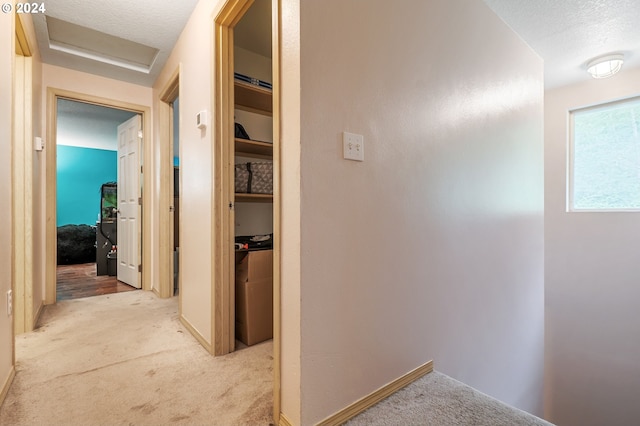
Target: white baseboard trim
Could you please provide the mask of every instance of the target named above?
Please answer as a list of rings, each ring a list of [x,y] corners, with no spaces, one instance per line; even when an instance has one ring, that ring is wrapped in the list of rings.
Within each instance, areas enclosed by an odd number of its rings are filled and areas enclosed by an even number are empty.
[[[413,370],[364,397],[334,414],[317,424],[319,426],[337,426],[342,424],[404,387],[423,376],[433,371],[433,361],[429,361]]]
[[[7,395],[12,383],[15,376],[15,367],[12,366],[6,381],[5,381],[0,392],[0,406],[2,405]]]
[[[198,341],[210,354],[211,352],[211,344],[207,342],[205,338],[192,326],[188,320],[184,318],[181,314],[179,318],[182,324]]]

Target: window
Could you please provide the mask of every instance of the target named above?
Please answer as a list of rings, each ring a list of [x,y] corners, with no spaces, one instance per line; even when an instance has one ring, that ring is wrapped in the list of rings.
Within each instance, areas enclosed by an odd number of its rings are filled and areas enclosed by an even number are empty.
[[[640,97],[629,100],[622,101],[571,111],[572,132],[570,158],[569,189],[569,211],[593,211],[640,210]]]

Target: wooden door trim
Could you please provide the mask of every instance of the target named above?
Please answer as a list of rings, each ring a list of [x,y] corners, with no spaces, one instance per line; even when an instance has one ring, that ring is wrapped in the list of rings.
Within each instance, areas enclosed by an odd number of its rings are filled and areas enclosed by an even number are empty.
[[[169,78],[167,83],[160,92],[158,106],[159,135],[158,139],[160,144],[159,150],[160,154],[159,165],[160,186],[159,197],[159,225],[158,244],[159,248],[158,283],[157,294],[163,298],[173,297],[173,282],[174,270],[173,249],[174,245],[173,218],[175,212],[171,211],[172,206],[175,210],[173,198],[174,191],[173,172],[172,162],[174,141],[173,140],[173,108],[171,104],[179,96],[180,65]],[[181,314],[181,296],[182,292],[179,292],[179,310]]]
[[[15,33],[14,75],[12,83],[13,91],[12,101],[14,114],[12,130],[12,148],[11,152],[12,174],[12,198],[11,202],[12,216],[12,245],[11,256],[14,310],[13,315],[13,334],[19,334],[33,330],[35,323],[35,316],[40,310],[34,309],[33,292],[34,253],[33,236],[33,155],[32,143],[33,137],[33,79],[31,50],[20,17],[15,15]]]
[[[274,316],[273,320],[274,328],[273,332],[274,350],[274,387],[273,418],[275,422],[279,421],[281,414],[281,301],[281,203],[282,196],[281,191],[281,118],[280,91],[281,83],[280,51],[281,8],[281,0],[272,0],[272,93],[273,113],[272,117],[273,123],[273,204],[274,208],[273,219],[274,248],[273,255],[273,294]]]
[[[31,57],[32,54],[25,31],[20,18],[19,19],[19,14],[15,14],[15,30],[16,42],[15,40],[16,47],[16,51],[20,56]]]
[[[153,164],[151,132],[151,111],[150,107],[87,94],[49,87],[47,91],[47,114],[46,118],[47,126],[46,182],[45,221],[45,247],[47,255],[45,265],[45,304],[56,304],[57,234],[56,217],[57,174],[56,161],[57,103],[59,98],[129,111],[140,114],[143,128],[143,151],[140,157],[142,163],[149,167]],[[151,290],[151,230],[153,174],[151,170],[145,170],[143,174],[143,188],[149,188],[142,193],[142,222],[141,226],[142,236],[142,290]]]
[[[214,261],[212,265],[213,284],[211,305],[212,309],[212,347],[214,355],[223,355],[234,351],[235,339],[234,330],[235,322],[233,257],[231,251],[233,244],[233,213],[231,207],[234,201],[233,194],[233,171],[231,166],[233,159],[233,153],[230,142],[233,136],[234,110],[233,83],[233,28],[252,4],[254,0],[228,0],[214,19],[214,77],[212,97],[215,111],[213,155],[214,173],[213,195],[213,228],[212,249]]]
[[[212,87],[213,110],[215,110],[213,156],[214,174],[213,197],[214,210],[212,227],[213,231],[212,248],[214,261],[212,265],[213,288],[212,293],[212,350],[215,355],[226,354],[233,350],[234,340],[234,285],[232,281],[234,264],[232,249],[234,240],[232,231],[233,217],[229,206],[233,204],[233,153],[230,141],[233,134],[234,112],[233,91],[233,28],[252,4],[254,0],[228,0],[214,19],[214,79]],[[280,236],[281,228],[280,155],[281,151],[280,134],[280,50],[281,0],[272,0],[273,126],[274,202],[274,261],[273,270],[274,312],[274,331],[273,336],[274,358],[273,417],[274,423],[278,424],[281,414],[281,240]]]

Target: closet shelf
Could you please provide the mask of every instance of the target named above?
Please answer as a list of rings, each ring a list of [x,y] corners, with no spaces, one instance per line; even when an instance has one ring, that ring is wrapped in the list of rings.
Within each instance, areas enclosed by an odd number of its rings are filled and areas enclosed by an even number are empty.
[[[254,202],[273,203],[273,194],[264,194],[242,193],[235,193],[235,202]]]
[[[236,155],[252,157],[252,156],[267,157],[272,158],[273,152],[273,144],[265,142],[253,141],[245,139],[235,138],[235,149]]]
[[[238,109],[265,115],[271,116],[273,111],[272,100],[272,91],[252,84],[234,80],[234,99],[235,107]]]

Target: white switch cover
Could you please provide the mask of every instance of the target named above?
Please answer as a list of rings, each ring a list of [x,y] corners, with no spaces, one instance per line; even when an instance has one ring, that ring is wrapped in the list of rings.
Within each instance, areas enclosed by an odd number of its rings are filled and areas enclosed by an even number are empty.
[[[197,113],[196,118],[196,124],[197,128],[202,129],[206,127],[208,123],[208,115],[207,110],[204,110]]]
[[[363,135],[360,135],[347,132],[343,132],[343,155],[344,159],[356,161],[364,161],[364,142]]]
[[[36,151],[43,151],[44,147],[44,143],[42,138],[40,137],[35,137],[34,140],[34,147]]]
[[[8,290],[10,291],[7,291],[7,315],[10,316],[12,315],[12,290]]]

